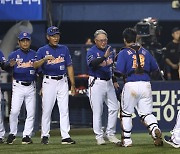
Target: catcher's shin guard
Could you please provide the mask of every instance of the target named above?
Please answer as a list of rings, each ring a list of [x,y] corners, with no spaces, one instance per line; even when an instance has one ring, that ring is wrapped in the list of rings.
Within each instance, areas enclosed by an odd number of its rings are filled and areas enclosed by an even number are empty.
[[[131,134],[132,124],[132,119],[131,114],[126,114],[128,113],[121,112],[121,131],[122,129],[121,138],[121,146],[128,147],[132,146]]]
[[[144,115],[140,117],[143,124],[148,128],[149,132],[149,133],[152,137],[154,141],[154,145],[157,146],[161,146],[163,145],[162,136],[161,130],[159,129],[157,121],[154,115],[152,114],[146,114],[148,115]]]

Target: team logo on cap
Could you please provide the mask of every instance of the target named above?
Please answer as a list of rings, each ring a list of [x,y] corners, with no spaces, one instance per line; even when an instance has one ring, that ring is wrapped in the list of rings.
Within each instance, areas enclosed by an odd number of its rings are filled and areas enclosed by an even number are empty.
[[[23,36],[27,36],[27,33],[23,33]]]

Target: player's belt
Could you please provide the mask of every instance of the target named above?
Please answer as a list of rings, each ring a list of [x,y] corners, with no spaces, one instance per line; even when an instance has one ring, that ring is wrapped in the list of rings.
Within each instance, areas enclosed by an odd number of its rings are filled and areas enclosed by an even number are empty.
[[[16,83],[18,83],[25,86],[29,86],[33,83],[31,82],[25,82],[16,80]]]
[[[103,80],[108,81],[112,78],[104,78],[94,77],[94,79]]]
[[[60,80],[67,75],[65,74],[63,75],[57,76],[53,76],[45,75],[45,77],[49,79]]]

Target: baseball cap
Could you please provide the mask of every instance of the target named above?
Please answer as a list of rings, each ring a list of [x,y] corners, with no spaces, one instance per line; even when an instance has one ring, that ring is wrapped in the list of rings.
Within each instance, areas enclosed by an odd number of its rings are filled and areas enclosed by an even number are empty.
[[[31,35],[29,33],[25,32],[21,32],[18,37],[19,40],[26,39],[32,40],[31,39]]]
[[[47,35],[51,35],[50,36],[57,34],[60,34],[58,27],[52,26],[48,28],[47,31]]]
[[[173,33],[180,30],[180,28],[178,27],[176,27],[172,29],[172,33]]]
[[[94,33],[94,37],[96,38],[99,34],[105,34],[107,37],[107,34],[104,30],[100,29],[98,30]]]

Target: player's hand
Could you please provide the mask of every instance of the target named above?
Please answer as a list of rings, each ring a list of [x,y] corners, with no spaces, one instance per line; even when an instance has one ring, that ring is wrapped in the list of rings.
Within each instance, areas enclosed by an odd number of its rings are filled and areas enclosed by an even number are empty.
[[[16,64],[16,62],[14,59],[10,59],[9,63],[11,68],[12,67]]]
[[[38,94],[42,97],[43,96],[42,89],[43,88],[41,88]]]
[[[172,67],[174,69],[178,69],[179,66],[177,64],[173,64]]]
[[[113,83],[116,90],[118,90],[119,86],[118,82],[115,82]]]
[[[74,96],[75,96],[76,92],[76,89],[74,85],[71,85],[71,95]]]
[[[108,58],[106,61],[106,64],[107,66],[112,64],[113,62],[112,58]]]
[[[48,55],[44,57],[43,60],[45,61],[50,60],[54,60],[55,59],[52,55]]]
[[[106,51],[104,55],[105,58],[108,58],[110,56],[111,52],[110,50],[111,46],[109,46]]]

